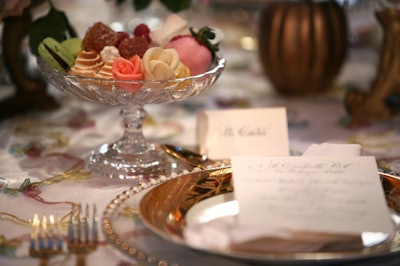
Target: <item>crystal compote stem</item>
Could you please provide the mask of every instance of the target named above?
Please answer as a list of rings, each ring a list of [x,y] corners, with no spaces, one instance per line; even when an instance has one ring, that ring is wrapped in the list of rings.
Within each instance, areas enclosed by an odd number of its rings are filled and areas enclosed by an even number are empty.
[[[122,137],[113,143],[102,145],[98,150],[93,152],[89,160],[89,168],[94,172],[106,174],[111,178],[129,179],[130,178],[144,178],[164,174],[168,169],[165,156],[158,146],[147,141],[143,134],[142,126],[147,113],[144,109],[144,105],[126,105],[121,109],[121,114],[125,129]]]
[[[121,152],[136,153],[143,153],[148,150],[148,146],[149,144],[144,137],[142,129],[144,120],[148,113],[145,111],[143,106],[124,106],[121,111],[121,115],[123,119],[125,130],[124,134],[121,140],[116,143],[117,147],[120,148]]]

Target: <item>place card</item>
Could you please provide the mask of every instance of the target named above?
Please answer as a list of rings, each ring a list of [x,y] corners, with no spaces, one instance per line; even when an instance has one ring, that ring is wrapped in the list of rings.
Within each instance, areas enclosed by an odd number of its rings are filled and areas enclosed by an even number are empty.
[[[234,156],[232,160],[232,165],[234,184],[234,194],[238,202],[239,208],[238,222],[240,226],[259,228],[266,231],[275,230],[285,232],[311,232],[359,235],[363,232],[378,232],[390,234],[394,229],[394,225],[391,220],[377,170],[375,158],[358,156],[338,157],[244,157]]]
[[[200,153],[206,155],[212,159],[229,159],[235,155],[264,156],[289,156],[289,146],[286,108],[276,107],[274,108],[237,109],[223,110],[208,110],[199,112],[197,122],[197,135],[200,147]]]

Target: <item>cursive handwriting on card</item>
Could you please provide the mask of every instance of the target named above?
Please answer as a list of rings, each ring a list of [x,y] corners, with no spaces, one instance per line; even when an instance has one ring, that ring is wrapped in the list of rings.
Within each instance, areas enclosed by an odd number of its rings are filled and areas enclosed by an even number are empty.
[[[197,135],[200,148],[200,153],[204,154],[213,159],[230,159],[231,156],[236,155],[267,156],[285,156],[289,155],[289,144],[286,109],[281,107],[273,108],[230,109],[226,110],[209,110],[198,112]]]
[[[281,228],[285,230],[293,230],[359,234],[364,231],[383,232],[391,231],[393,226],[390,220],[387,206],[383,195],[374,157],[351,157],[233,157],[232,161],[235,195],[238,201],[240,212],[238,219],[241,224],[246,226],[253,225],[270,228]]]
[[[351,174],[355,172],[359,167],[359,163],[355,162],[343,162],[335,160],[316,160],[308,162],[296,161],[289,161],[285,159],[281,158],[273,159],[267,161],[263,164],[252,165],[248,165],[249,171],[253,171],[260,174],[264,173],[265,174],[269,173],[290,174],[302,175],[308,176],[314,174]]]
[[[245,137],[245,138],[252,137],[264,137],[268,135],[268,131],[271,126],[270,124],[266,125],[256,125],[246,124],[238,126],[234,126],[230,124],[227,124],[223,123],[218,127],[219,137],[222,138]]]

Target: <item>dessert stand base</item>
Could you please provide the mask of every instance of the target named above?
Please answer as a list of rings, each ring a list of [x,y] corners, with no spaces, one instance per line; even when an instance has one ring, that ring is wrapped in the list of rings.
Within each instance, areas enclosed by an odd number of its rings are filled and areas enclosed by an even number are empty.
[[[171,173],[172,169],[166,154],[157,146],[150,143],[148,148],[144,153],[136,154],[123,153],[119,152],[115,145],[111,144],[104,144],[96,151],[92,152],[89,161],[89,169],[90,171],[112,179],[135,179],[144,180],[162,175],[167,175]]]
[[[91,154],[88,165],[91,172],[108,178],[143,181],[162,176],[168,176],[182,168],[188,166],[181,162],[173,162],[168,154],[155,144],[148,142],[143,134],[143,123],[147,115],[144,109],[144,104],[158,104],[183,100],[198,94],[215,82],[224,68],[226,60],[218,55],[206,73],[173,80],[147,80],[137,81],[129,80],[99,79],[73,75],[57,71],[51,68],[39,57],[38,63],[43,73],[51,82],[55,86],[64,92],[88,101],[112,105],[121,105],[121,113],[124,129],[122,137],[114,143],[103,145]],[[130,90],[135,88],[134,93]]]

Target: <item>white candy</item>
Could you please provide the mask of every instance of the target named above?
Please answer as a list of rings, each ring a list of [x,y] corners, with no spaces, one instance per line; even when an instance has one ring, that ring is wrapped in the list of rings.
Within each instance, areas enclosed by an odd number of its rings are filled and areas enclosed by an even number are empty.
[[[108,61],[113,60],[118,57],[120,56],[118,49],[114,46],[105,46],[100,53],[101,59],[102,57],[103,62],[107,62]]]
[[[173,49],[164,49],[160,47],[152,47],[147,50],[144,55],[142,59],[142,63],[144,71],[144,76],[145,80],[167,80],[175,78],[175,70],[179,65],[180,61],[178,53]]]
[[[165,46],[174,36],[189,33],[188,26],[188,22],[176,14],[170,14],[165,20],[161,28],[157,30],[152,31],[149,35],[152,40],[158,45],[162,47],[166,47]]]

